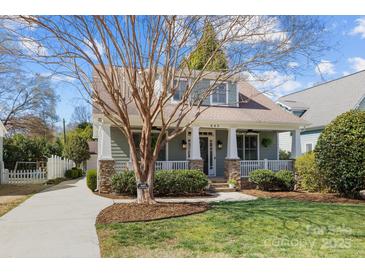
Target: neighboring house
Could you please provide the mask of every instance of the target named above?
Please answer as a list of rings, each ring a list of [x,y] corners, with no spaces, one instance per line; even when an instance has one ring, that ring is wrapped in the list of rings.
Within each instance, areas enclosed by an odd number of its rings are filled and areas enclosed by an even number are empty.
[[[91,159],[87,160],[86,167],[87,170],[93,169],[97,169],[97,150],[98,144],[97,146],[97,141],[88,141],[89,150],[90,154],[90,158]]]
[[[218,85],[215,92],[206,100],[205,105],[212,105],[204,112],[199,117],[188,130],[171,141],[162,149],[155,169],[176,169],[201,168],[209,177],[220,177],[240,179],[240,177],[247,177],[249,172],[255,169],[264,168],[275,170],[291,168],[291,161],[279,161],[279,152],[278,133],[289,131],[298,132],[294,136],[299,136],[299,128],[307,124],[300,118],[285,111],[266,96],[260,93],[253,87],[243,80],[233,78]],[[128,143],[123,135],[101,112],[94,107],[93,111],[94,131],[94,138],[98,138],[98,178],[111,177],[103,173],[110,171],[110,164],[114,167],[116,171],[120,171],[128,167],[130,159]],[[135,130],[135,138],[137,143],[140,135],[138,129],[141,125],[137,110],[131,106],[130,111],[130,119]],[[188,79],[180,79],[180,91],[176,92],[171,104],[167,105],[164,111],[168,113],[174,103],[178,101],[186,86]],[[198,83],[194,93],[198,94],[202,89],[206,89],[214,78],[212,73]],[[103,87],[96,81],[97,90],[102,93]],[[295,144],[299,147],[299,138],[294,140]],[[158,133],[158,121],[155,126]],[[106,93],[103,100],[108,100]],[[114,104],[108,101],[110,107]],[[156,87],[160,86],[156,83]]]
[[[339,115],[350,110],[357,109],[365,110],[365,71],[362,71],[349,75],[300,91],[284,96],[278,99],[277,103],[286,110],[302,118],[310,123],[311,125],[303,126],[300,133],[301,139],[301,152],[307,152],[312,151],[315,147],[320,134],[326,125]],[[280,149],[288,151],[291,151],[291,144],[292,134],[289,132],[279,134],[280,144]]]
[[[4,168],[3,157],[3,139],[6,133],[6,130],[2,122],[0,120],[0,184],[2,181],[2,176]]]

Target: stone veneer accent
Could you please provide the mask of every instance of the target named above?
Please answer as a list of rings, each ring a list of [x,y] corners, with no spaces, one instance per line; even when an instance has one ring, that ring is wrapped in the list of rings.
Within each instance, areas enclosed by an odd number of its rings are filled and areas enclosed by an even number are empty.
[[[99,167],[98,172],[98,179],[99,193],[101,193],[106,194],[111,193],[111,178],[115,173],[115,160],[99,160],[98,163]]]
[[[195,169],[203,171],[204,169],[204,164],[203,160],[189,160],[189,169]]]
[[[229,180],[230,179],[234,179],[239,184],[238,189],[240,189],[241,188],[240,183],[241,185],[240,168],[240,159],[225,159],[224,162],[224,175],[225,179]]]

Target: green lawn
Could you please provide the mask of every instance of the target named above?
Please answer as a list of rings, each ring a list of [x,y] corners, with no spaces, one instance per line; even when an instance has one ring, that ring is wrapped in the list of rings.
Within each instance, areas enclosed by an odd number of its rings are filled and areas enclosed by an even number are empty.
[[[204,213],[190,216],[144,223],[134,223],[97,226],[102,256],[107,257],[365,257],[365,205],[349,205],[308,202],[301,202],[283,199],[259,199],[251,202],[233,202],[217,203],[213,205],[212,209]]]

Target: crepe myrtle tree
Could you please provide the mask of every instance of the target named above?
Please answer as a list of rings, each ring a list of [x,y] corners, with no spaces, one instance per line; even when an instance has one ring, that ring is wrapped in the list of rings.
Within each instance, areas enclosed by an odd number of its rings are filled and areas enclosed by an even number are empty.
[[[288,73],[295,68],[287,64],[299,59],[318,60],[324,48],[324,26],[317,17],[276,16],[22,16],[9,18],[30,26],[13,30],[20,41],[26,41],[27,49],[20,54],[40,63],[61,77],[77,79],[81,92],[89,97],[94,106],[119,128],[128,141],[132,163],[137,183],[147,185],[146,189],[138,189],[137,203],[154,203],[153,192],[155,165],[159,152],[164,145],[191,126],[194,122],[209,106],[204,105],[204,100],[213,93],[219,83],[230,78],[253,77],[261,71],[272,70]],[[189,56],[196,48],[202,49],[201,37],[205,26],[213,26],[216,36],[214,49],[209,51],[204,64],[199,64],[199,70],[193,70],[189,64]],[[136,113],[141,123],[141,138],[139,144],[134,141],[132,132],[131,109]],[[224,53],[229,64],[212,72],[208,69],[213,60]],[[176,104],[170,104],[171,99],[176,95],[181,78],[190,79]],[[204,78],[211,78],[209,86],[198,90],[198,82]],[[152,144],[152,129],[159,128],[159,134]]]

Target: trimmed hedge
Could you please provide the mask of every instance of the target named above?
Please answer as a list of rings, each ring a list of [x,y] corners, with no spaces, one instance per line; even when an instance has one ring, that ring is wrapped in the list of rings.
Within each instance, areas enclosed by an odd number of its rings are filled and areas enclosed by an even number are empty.
[[[294,190],[295,182],[294,173],[288,170],[281,170],[275,173],[275,177],[279,185],[283,190],[292,191]]]
[[[295,181],[294,176],[292,172],[287,170],[281,170],[276,173],[270,170],[262,169],[257,170],[253,171],[249,174],[249,181],[256,184],[260,190],[269,191],[291,191],[294,189]]]
[[[326,190],[326,187],[324,183],[324,179],[321,175],[318,168],[317,164],[315,160],[315,156],[313,152],[308,152],[298,157],[295,162],[295,168],[297,175],[298,185],[298,189],[310,192],[322,192]]]
[[[208,179],[206,175],[202,172],[198,170],[162,170],[156,172],[155,176],[154,189],[154,194],[157,196],[180,195],[198,193],[202,193],[208,185]],[[112,178],[112,190],[117,193],[124,193],[132,195],[136,195],[137,190],[135,177],[133,171],[126,171],[115,174]]]
[[[88,187],[91,191],[95,191],[97,187],[97,170],[95,169],[91,169],[87,171],[86,176],[86,182]]]
[[[82,169],[80,169],[75,167],[71,169],[66,171],[65,173],[65,177],[69,179],[74,179],[79,178],[83,176],[83,172]]]
[[[326,182],[331,189],[347,197],[355,197],[359,196],[359,191],[365,189],[365,111],[354,110],[341,114],[325,127],[318,140],[315,150],[315,157],[320,171],[325,178]]]

